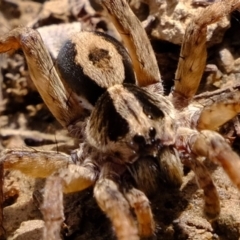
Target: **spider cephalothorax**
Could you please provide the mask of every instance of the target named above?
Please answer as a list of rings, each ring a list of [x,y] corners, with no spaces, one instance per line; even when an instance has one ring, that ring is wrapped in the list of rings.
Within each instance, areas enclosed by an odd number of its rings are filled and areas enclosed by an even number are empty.
[[[221,164],[233,182],[240,188],[240,159],[220,135],[213,131],[240,112],[238,89],[228,92],[227,99],[223,99],[220,91],[214,93],[214,102],[209,102],[200,97],[194,99],[204,68],[206,57],[206,30],[208,25],[219,20],[224,14],[228,14],[239,6],[240,2],[236,0],[215,3],[204,10],[188,25],[182,47],[174,89],[169,96],[163,96],[163,88],[154,54],[145,32],[125,1],[121,0],[102,0],[103,4],[126,44],[129,54],[119,42],[102,33],[81,32],[75,35],[66,42],[58,56],[55,67],[37,31],[27,28],[17,28],[0,38],[0,53],[21,47],[26,57],[31,77],[45,102],[55,117],[73,135],[82,141],[79,148],[71,156],[56,152],[39,152],[28,150],[7,150],[2,153],[1,160],[5,168],[16,169],[36,177],[47,177],[54,173],[54,178],[48,178],[67,193],[82,190],[92,185],[94,186],[94,195],[99,206],[111,220],[118,238],[122,240],[137,239],[141,236],[150,236],[154,234],[155,225],[149,202],[145,194],[156,191],[157,185],[155,165],[164,170],[163,177],[178,187],[181,183],[182,165],[179,158],[195,172],[200,187],[204,189],[205,214],[212,219],[218,216],[220,209],[219,201],[215,186],[198,156],[204,157]],[[53,230],[47,218],[45,239],[50,239]],[[49,201],[51,184],[47,184],[45,202]],[[130,208],[134,210],[137,219],[138,229],[135,223]],[[220,116],[216,113],[219,107],[227,114]],[[56,197],[61,202],[61,194],[57,193]]]
[[[86,131],[89,143],[96,148],[108,154],[112,154],[116,157],[127,163],[135,161],[139,155],[156,155],[163,145],[172,145],[175,141],[175,132],[176,128],[174,120],[175,116],[171,102],[158,94],[150,91],[150,92],[133,85],[115,85],[107,90],[107,91],[97,102],[96,107],[93,111],[87,124]]]

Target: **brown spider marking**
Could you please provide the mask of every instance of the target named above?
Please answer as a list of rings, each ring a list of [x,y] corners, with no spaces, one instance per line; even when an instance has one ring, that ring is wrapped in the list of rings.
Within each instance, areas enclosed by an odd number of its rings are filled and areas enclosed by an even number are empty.
[[[187,27],[181,50],[174,89],[169,96],[163,96],[163,88],[155,56],[146,34],[139,21],[134,15],[126,2],[117,0],[102,0],[102,3],[122,37],[129,54],[120,43],[103,33],[82,32],[75,35],[64,45],[59,54],[56,68],[38,32],[28,28],[16,28],[0,38],[0,53],[21,48],[25,55],[31,77],[47,106],[59,122],[73,135],[82,141],[79,148],[71,156],[58,152],[43,152],[31,150],[6,150],[2,152],[0,160],[5,169],[17,169],[36,177],[48,177],[54,174],[56,178],[50,178],[46,190],[45,206],[55,198],[60,214],[56,219],[50,219],[50,223],[57,220],[49,229],[49,211],[44,208],[46,220],[45,236],[50,236],[51,232],[58,231],[62,220],[62,195],[58,193],[61,187],[65,193],[80,191],[90,186],[94,186],[94,195],[100,208],[104,211],[111,221],[118,239],[123,240],[133,240],[154,235],[155,224],[149,202],[145,194],[150,189],[157,191],[157,184],[153,178],[157,173],[148,168],[149,158],[153,159],[156,165],[164,166],[164,178],[177,186],[181,185],[182,173],[182,165],[180,159],[192,168],[195,173],[199,186],[204,189],[205,213],[210,218],[216,218],[220,211],[218,194],[210,176],[198,157],[205,157],[221,165],[235,185],[240,189],[240,160],[238,156],[218,133],[213,131],[240,112],[238,88],[210,93],[194,97],[205,67],[206,57],[206,33],[208,25],[218,21],[223,16],[229,14],[240,5],[240,1],[234,0],[217,2],[207,7],[194,17]],[[56,184],[56,191],[51,198],[49,191],[51,184]],[[98,55],[91,57],[95,64],[89,62],[89,53]],[[131,181],[125,183],[122,179],[130,176]],[[134,211],[137,221],[136,225],[130,208]],[[216,114],[219,107],[224,114]],[[214,103],[207,98],[211,94]],[[140,160],[143,164],[136,168]],[[92,49],[101,49],[101,53]],[[106,58],[106,52],[110,57]]]

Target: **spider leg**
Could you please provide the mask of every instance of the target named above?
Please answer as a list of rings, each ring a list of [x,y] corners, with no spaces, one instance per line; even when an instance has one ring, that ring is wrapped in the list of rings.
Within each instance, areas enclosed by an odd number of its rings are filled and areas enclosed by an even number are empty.
[[[16,149],[12,150],[8,149],[2,152],[0,156],[0,163],[3,164],[5,170],[6,169],[19,170],[25,174],[29,176],[36,177],[45,178],[49,176],[53,173],[62,168],[66,168],[70,164],[72,163],[71,157],[68,155],[63,153],[52,151],[44,151],[25,149]]]
[[[61,239],[60,234],[62,224],[64,220],[63,201],[62,180],[60,177],[54,176],[52,176],[47,179],[44,190],[44,196],[43,205],[41,206],[41,210],[43,215],[45,226],[44,225],[43,236],[43,240],[59,240]]]
[[[219,197],[217,191],[210,174],[209,173],[207,169],[203,164],[198,158],[193,158],[195,159],[185,159],[184,158],[183,163],[188,166],[194,171],[197,183],[199,187],[199,188],[203,189],[204,197],[204,212],[209,219],[213,219],[217,217],[219,215],[220,211],[220,204]]]
[[[174,89],[172,93],[172,101],[174,105],[177,109],[181,109],[187,106],[190,101],[191,101],[197,90],[203,73],[205,68],[206,61],[207,55],[206,46],[207,26],[220,20],[223,16],[227,15],[237,8],[240,4],[238,0],[232,0],[230,1],[217,1],[211,5],[204,9],[196,16],[192,20],[188,25],[186,29],[181,49],[179,61],[177,69],[175,76],[175,84]]]
[[[5,170],[6,169],[19,170],[25,174],[29,176],[35,177],[44,178],[48,177],[54,173],[59,172],[59,176],[63,179],[64,192],[73,192],[82,190],[92,185],[96,181],[97,174],[90,164],[81,166],[74,164],[73,163],[70,156],[66,154],[58,152],[50,151],[46,151],[26,150],[23,149],[19,150],[6,150],[2,152],[0,159],[0,163],[3,164]]]
[[[6,52],[11,50],[15,50],[20,48],[23,50],[28,66],[30,75],[38,91],[42,97],[44,101],[52,113],[61,124],[65,127],[67,127],[71,124],[77,120],[82,119],[83,112],[84,112],[77,99],[70,88],[63,82],[61,80],[58,75],[53,62],[48,52],[45,47],[41,37],[37,31],[30,28],[24,27],[19,27],[0,37],[0,53]],[[76,112],[76,106],[78,109]]]
[[[64,193],[68,193],[80,191],[85,189],[93,185],[97,179],[98,173],[94,167],[94,166],[90,164],[86,165],[80,166],[73,164],[72,165],[68,165],[68,167],[59,171],[59,177],[61,177],[63,181],[63,191]]]
[[[216,163],[221,164],[224,169],[234,184],[240,189],[240,159],[238,155],[233,151],[229,145],[222,136],[215,132],[207,130],[203,130],[200,135],[198,135],[193,144],[192,147],[193,152],[199,155],[205,156]]]
[[[195,98],[196,102],[202,105],[203,107],[199,116],[196,128],[200,130],[205,129],[216,130],[225,123],[230,120],[234,118],[240,111],[240,106],[239,101],[240,97],[239,86],[230,89],[226,89],[218,91],[212,93],[210,92],[204,93],[200,95]]]
[[[117,183],[116,178],[119,179],[119,171],[124,171],[123,166],[112,163],[107,163],[102,167],[100,176],[95,185],[94,190],[94,195],[100,207],[106,214],[110,219],[112,223],[118,240],[139,240],[138,231],[131,213],[129,204],[125,197],[120,191]]]
[[[135,188],[131,188],[124,193],[124,195],[128,201],[130,205],[134,210],[137,218],[139,235],[143,237],[148,237],[154,235],[155,225],[149,201],[145,194],[141,191]]]
[[[160,72],[159,71],[157,61],[149,40],[146,33],[137,17],[134,14],[125,0],[101,0],[101,4],[107,9],[107,12],[122,38],[129,52],[133,62],[135,72],[137,77],[138,85],[142,87],[155,83],[159,83],[161,80]],[[160,82],[161,87],[161,91],[163,92],[163,88]]]
[[[216,163],[221,165],[232,181],[240,190],[240,159],[238,155],[233,151],[229,145],[221,135],[213,131],[209,130],[204,130],[200,132],[181,127],[177,131],[178,138],[177,136],[176,146],[179,150],[184,149],[190,153],[192,153],[197,156],[201,156],[206,157],[212,161]]]

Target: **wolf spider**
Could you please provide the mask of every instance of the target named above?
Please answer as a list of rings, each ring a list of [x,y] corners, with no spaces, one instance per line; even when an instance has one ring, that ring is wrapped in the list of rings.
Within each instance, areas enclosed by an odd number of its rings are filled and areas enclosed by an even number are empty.
[[[80,147],[70,155],[59,152],[15,149],[2,151],[0,160],[5,169],[16,169],[32,176],[50,179],[46,187],[45,206],[53,199],[58,199],[51,207],[61,202],[61,193],[77,192],[94,185],[94,196],[99,206],[111,220],[118,240],[133,240],[154,235],[155,225],[149,201],[145,194],[150,188],[156,191],[157,186],[154,180],[154,170],[148,169],[151,159],[164,168],[163,176],[175,185],[180,185],[182,176],[182,163],[190,166],[195,173],[199,185],[204,191],[204,210],[207,217],[216,218],[220,211],[218,194],[210,176],[199,157],[205,157],[222,166],[234,184],[240,189],[240,159],[221,135],[216,132],[218,128],[240,112],[239,97],[239,87],[194,96],[198,88],[206,64],[206,34],[208,25],[218,21],[223,16],[230,13],[240,5],[238,0],[219,1],[206,8],[193,18],[187,27],[183,41],[173,89],[169,96],[163,96],[163,88],[159,71],[152,47],[139,21],[134,15],[125,0],[101,0],[102,3],[120,34],[129,52],[117,41],[111,37],[99,32],[81,32],[74,35],[67,41],[60,51],[55,64],[46,49],[38,32],[26,27],[16,28],[0,38],[0,53],[21,48],[25,55],[31,77],[44,101],[57,120],[75,137],[81,140]],[[51,239],[53,225],[46,224],[45,239]],[[51,222],[62,220],[61,211],[59,219],[45,219]],[[137,226],[130,210],[134,211],[137,221]],[[55,192],[51,186],[57,187]],[[53,198],[49,197],[53,193]]]

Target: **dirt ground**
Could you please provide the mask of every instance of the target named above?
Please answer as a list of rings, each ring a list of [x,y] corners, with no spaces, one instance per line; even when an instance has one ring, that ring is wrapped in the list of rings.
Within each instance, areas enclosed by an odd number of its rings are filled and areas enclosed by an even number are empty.
[[[203,213],[203,207],[202,190],[198,189],[193,173],[186,169],[183,184],[180,189],[173,189],[163,181],[159,185],[159,191],[150,196],[151,205],[157,225],[156,234],[152,239],[179,240],[186,239],[203,240],[207,239],[222,240],[234,240],[240,239],[240,194],[229,180],[222,168],[206,161],[206,166],[212,175],[220,197],[221,205],[221,213],[218,219],[208,222]],[[53,117],[44,104],[30,79],[22,51],[18,51],[14,53],[0,55],[0,151],[9,148],[32,148],[38,150],[54,150],[69,153],[78,146],[78,140],[71,138],[68,134]],[[57,0],[45,1],[1,0],[0,5],[0,36],[16,26],[28,26],[39,29],[49,47],[52,56],[54,57],[58,48],[58,44],[52,41],[53,35],[61,40],[63,32],[81,29],[105,31],[119,38],[113,27],[101,12],[101,8],[95,1],[79,0]],[[44,180],[30,178],[17,171],[4,171],[4,220],[3,225],[8,239],[15,240],[30,240],[41,239],[43,224],[41,211],[42,193],[44,186]],[[98,207],[93,197],[92,189],[88,189],[80,193],[70,194],[64,197],[65,215],[65,220],[62,230],[62,238],[83,240],[98,239],[115,239],[114,232],[109,221]],[[227,29],[221,42],[208,48],[207,65],[199,92],[232,86],[238,83],[240,75],[240,40],[239,36],[240,24],[240,14],[237,10],[230,18],[231,27]],[[167,94],[172,86],[180,48],[181,47],[169,42],[153,38],[151,39],[159,64]],[[221,131],[224,136],[231,141],[235,150],[239,152],[239,137],[240,131],[238,118],[236,118],[222,127]],[[145,5],[136,1],[131,4],[141,20],[146,20],[149,14]],[[147,31],[151,35],[151,25],[147,25]],[[41,28],[44,26],[52,26],[52,29]],[[58,30],[56,26],[61,26],[62,30]],[[59,25],[68,23],[71,25]]]

